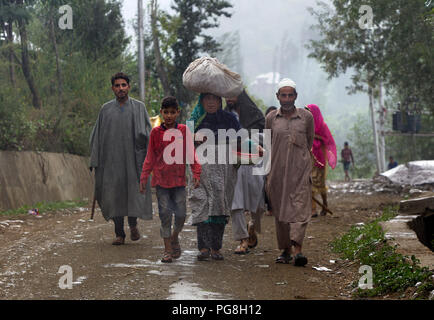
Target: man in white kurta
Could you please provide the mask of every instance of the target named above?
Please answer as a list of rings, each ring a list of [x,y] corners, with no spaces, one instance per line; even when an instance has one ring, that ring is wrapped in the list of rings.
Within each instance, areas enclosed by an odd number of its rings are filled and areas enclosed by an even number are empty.
[[[304,108],[295,108],[295,102],[297,95],[295,83],[289,79],[284,79],[279,84],[277,96],[282,108],[271,112],[267,115],[265,128],[271,130],[272,141],[271,156],[271,169],[267,179],[266,190],[273,209],[272,213],[275,218],[277,239],[279,248],[284,252],[276,259],[276,263],[289,263],[293,258],[295,266],[303,266],[307,264],[307,259],[302,253],[302,246],[308,222],[310,221],[312,201],[311,194],[311,177],[312,163],[311,152],[314,136],[314,122],[312,114]]]

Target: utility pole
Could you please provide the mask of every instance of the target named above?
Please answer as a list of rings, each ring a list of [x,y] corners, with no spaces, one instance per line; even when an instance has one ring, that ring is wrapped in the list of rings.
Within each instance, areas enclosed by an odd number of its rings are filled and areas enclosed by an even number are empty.
[[[376,160],[376,167],[379,174],[381,173],[380,155],[378,139],[378,134],[377,127],[375,119],[375,114],[373,102],[373,89],[370,83],[369,85],[368,83],[369,106],[370,110],[371,119],[373,130],[374,144],[375,148]]]
[[[382,83],[380,80],[379,85],[379,129],[378,127],[379,135],[379,139],[378,143],[379,151],[379,158],[380,169],[379,173],[386,171],[386,157],[384,128],[385,122],[385,110],[383,104],[382,87]]]
[[[144,103],[145,99],[145,68],[144,45],[144,23],[143,0],[138,0],[138,35],[139,39],[138,40],[138,48],[139,56],[138,60],[139,70],[139,84],[140,98]]]

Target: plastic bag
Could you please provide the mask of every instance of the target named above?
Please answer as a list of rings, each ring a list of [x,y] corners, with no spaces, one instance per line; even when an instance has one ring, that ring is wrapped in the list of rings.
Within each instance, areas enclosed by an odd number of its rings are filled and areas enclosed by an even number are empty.
[[[221,63],[215,58],[203,57],[193,61],[185,71],[183,75],[183,83],[186,88],[197,93],[211,93],[221,97],[227,98],[236,97],[243,91],[243,84],[240,75],[228,69],[228,67]]]

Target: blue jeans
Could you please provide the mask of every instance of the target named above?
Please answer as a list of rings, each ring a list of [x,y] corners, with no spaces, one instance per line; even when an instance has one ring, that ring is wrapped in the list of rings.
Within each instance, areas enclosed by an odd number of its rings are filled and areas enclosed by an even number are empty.
[[[157,185],[156,190],[156,194],[158,202],[159,216],[161,221],[160,234],[162,238],[170,238],[172,234],[171,230],[172,228],[172,214],[176,215],[175,216],[174,227],[173,231],[177,233],[181,232],[185,222],[186,216],[186,192],[185,187],[164,188]]]

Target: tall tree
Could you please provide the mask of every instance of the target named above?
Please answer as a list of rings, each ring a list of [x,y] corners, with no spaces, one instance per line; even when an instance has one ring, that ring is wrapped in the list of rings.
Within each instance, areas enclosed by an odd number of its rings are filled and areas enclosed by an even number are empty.
[[[198,58],[200,54],[206,54],[213,55],[221,49],[219,43],[210,36],[205,34],[206,30],[220,26],[218,19],[220,16],[231,17],[231,13],[226,10],[232,7],[231,2],[224,0],[203,1],[201,0],[174,0],[171,8],[175,11],[175,15],[171,17],[176,21],[180,19],[181,21],[176,31],[177,40],[171,47],[173,53],[173,57],[172,61],[174,65],[172,80],[175,84],[177,95],[182,103],[190,103],[194,97],[194,94],[185,89],[182,83],[182,76],[185,70],[191,62]]]
[[[355,70],[352,91],[366,91],[365,85],[374,90],[380,81],[389,89],[396,88],[404,100],[410,94],[417,95],[426,102],[425,108],[434,112],[434,103],[431,98],[432,76],[434,69],[432,39],[433,41],[433,24],[427,16],[431,9],[427,7],[425,0],[406,1],[402,0],[393,1],[387,0],[332,0],[333,7],[328,6],[325,2],[318,1],[320,10],[310,10],[319,23],[314,27],[320,31],[321,40],[312,40],[308,46],[312,50],[310,57],[315,58],[323,64],[323,68],[331,77],[335,77],[351,69]],[[373,25],[364,29],[359,25],[363,20],[363,16],[359,11],[363,4],[372,7],[373,19]]]
[[[34,108],[39,109],[41,108],[41,101],[38,88],[36,86],[32,71],[27,32],[27,26],[31,17],[30,12],[31,7],[35,2],[35,0],[2,0],[0,8],[0,16],[3,21],[6,21],[10,27],[15,22],[17,23],[19,35],[20,35],[21,61],[17,60],[21,66],[22,71],[32,96],[32,101]],[[11,50],[10,54],[15,56]]]
[[[151,29],[153,45],[153,49],[154,53],[156,67],[163,89],[166,96],[172,94],[172,90],[170,86],[168,75],[166,68],[165,63],[162,57],[160,46],[160,34],[158,26],[158,0],[151,0],[150,5]]]
[[[103,57],[108,60],[117,58],[124,53],[131,39],[126,36],[123,17],[121,11],[121,2],[118,0],[89,0],[85,1],[79,0],[71,0],[67,2],[73,8],[74,24],[72,32],[65,32],[64,41],[71,43],[71,50],[75,52],[81,52],[87,57],[95,61],[99,60]]]
[[[8,64],[9,74],[10,80],[13,87],[16,87],[16,77],[15,68],[16,62],[14,48],[14,43],[13,24],[11,16],[5,14],[3,11],[0,17],[0,30],[5,36],[5,44],[4,46],[7,52],[6,55],[8,60]],[[1,39],[0,42],[1,44]]]

